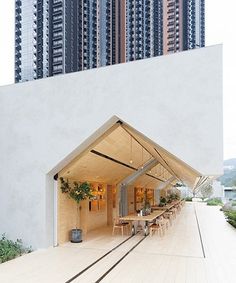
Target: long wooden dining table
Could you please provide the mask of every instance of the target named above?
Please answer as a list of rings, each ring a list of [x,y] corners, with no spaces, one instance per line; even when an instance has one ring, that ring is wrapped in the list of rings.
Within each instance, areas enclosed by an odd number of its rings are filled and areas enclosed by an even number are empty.
[[[132,235],[136,234],[137,232],[138,221],[139,222],[143,222],[144,230],[144,232],[145,236],[149,234],[148,223],[153,221],[158,217],[164,214],[166,212],[163,210],[155,210],[149,215],[144,216],[140,216],[136,214],[132,214],[122,217],[120,217],[120,220],[125,222],[126,221],[131,221],[132,223]]]
[[[180,199],[179,201],[175,201],[162,207],[156,206],[152,206],[152,208],[151,206],[152,210],[156,211],[154,210],[162,210],[167,211],[171,209],[173,207],[177,205],[182,201]]]

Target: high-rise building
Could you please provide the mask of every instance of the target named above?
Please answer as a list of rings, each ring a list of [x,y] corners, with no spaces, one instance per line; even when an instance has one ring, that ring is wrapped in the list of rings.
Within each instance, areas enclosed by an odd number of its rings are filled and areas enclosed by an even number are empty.
[[[183,0],[184,5],[183,6],[183,20],[182,18],[183,24],[183,48],[184,50],[193,49],[197,47],[201,47],[205,46],[205,0]]]
[[[112,64],[112,18],[112,2],[105,0],[96,1],[86,0],[71,1],[55,0],[49,5],[49,76],[94,68]]]
[[[15,82],[31,80],[47,76],[48,52],[48,34],[46,29],[48,20],[47,8],[43,0],[16,0],[15,5]]]
[[[205,0],[69,0],[16,0],[15,11],[15,81],[19,82],[83,70],[156,56],[204,46],[205,31],[204,4]]]

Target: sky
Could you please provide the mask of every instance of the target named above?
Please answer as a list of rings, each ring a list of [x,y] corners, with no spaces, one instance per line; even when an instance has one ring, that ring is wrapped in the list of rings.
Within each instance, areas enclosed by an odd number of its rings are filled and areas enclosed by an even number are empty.
[[[227,5],[221,0],[206,0],[206,46],[223,43],[223,47],[224,87],[224,159],[236,158],[236,74],[235,66],[236,64],[236,54],[235,50],[236,42],[235,31],[236,26],[234,21],[235,17],[236,4],[236,0],[228,0]],[[0,9],[0,86],[14,83],[14,4],[15,0],[0,0],[0,7],[5,7]]]

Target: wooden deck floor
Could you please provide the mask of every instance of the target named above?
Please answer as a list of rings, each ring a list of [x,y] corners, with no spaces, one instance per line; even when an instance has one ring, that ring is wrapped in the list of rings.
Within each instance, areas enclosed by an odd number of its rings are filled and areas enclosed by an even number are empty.
[[[168,283],[231,283],[235,282],[236,256],[236,230],[227,224],[222,213],[217,207],[210,207],[200,203],[187,203],[164,237],[155,236],[147,237],[107,274],[100,282],[145,283],[149,282]],[[56,283],[65,282],[127,238],[119,236],[112,237],[109,228],[90,234],[82,244],[73,244],[69,243],[61,247],[38,251],[9,262],[0,265],[0,283],[20,283],[49,282]],[[94,283],[111,267],[142,239],[142,235],[137,235],[129,240],[73,281],[78,282]]]

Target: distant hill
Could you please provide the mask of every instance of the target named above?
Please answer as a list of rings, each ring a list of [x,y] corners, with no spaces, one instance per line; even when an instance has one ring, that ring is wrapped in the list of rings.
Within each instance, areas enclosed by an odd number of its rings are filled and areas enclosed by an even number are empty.
[[[234,166],[232,167],[236,168],[236,158],[232,158],[232,159],[225,160],[224,162],[224,166]]]
[[[219,180],[224,186],[229,187],[236,186],[236,158],[232,158],[224,161],[224,175],[219,178]]]

